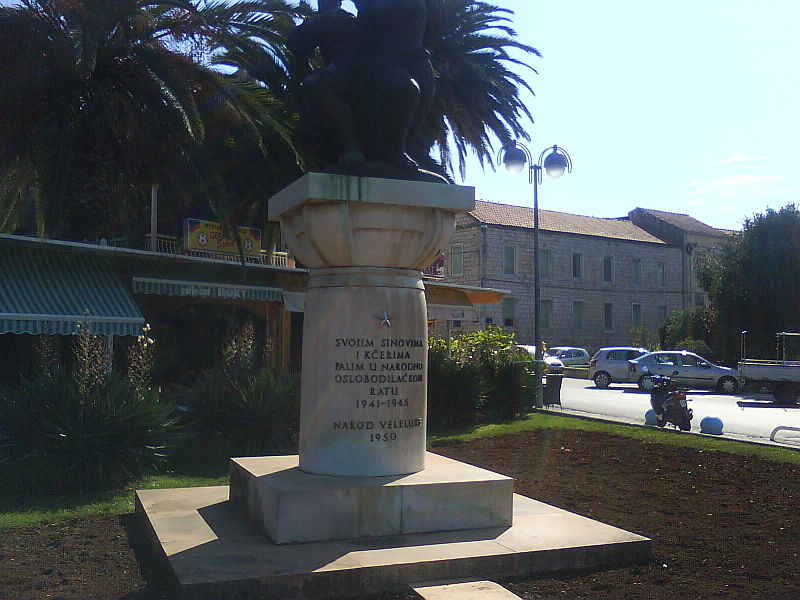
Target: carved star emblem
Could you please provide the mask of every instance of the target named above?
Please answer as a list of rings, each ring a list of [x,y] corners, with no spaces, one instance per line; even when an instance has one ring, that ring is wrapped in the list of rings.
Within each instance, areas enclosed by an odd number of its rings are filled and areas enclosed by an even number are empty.
[[[384,326],[391,327],[391,319],[392,317],[387,313],[389,312],[384,311],[383,313],[377,316],[377,318],[381,320],[380,326]]]

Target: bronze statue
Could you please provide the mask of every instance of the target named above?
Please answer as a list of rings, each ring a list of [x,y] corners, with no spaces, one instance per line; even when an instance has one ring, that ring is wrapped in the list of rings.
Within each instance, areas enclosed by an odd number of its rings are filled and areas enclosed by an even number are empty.
[[[433,101],[434,78],[426,43],[435,34],[443,18],[443,0],[354,0],[358,11],[357,18],[343,10],[339,0],[319,0],[319,11],[299,25],[289,39],[293,80],[298,83],[302,116],[296,132],[297,144],[305,148],[316,164],[310,166],[329,172],[391,178],[445,181],[440,176],[421,170],[408,154],[409,141],[416,138]],[[309,60],[318,48],[325,66],[315,71],[311,69]]]

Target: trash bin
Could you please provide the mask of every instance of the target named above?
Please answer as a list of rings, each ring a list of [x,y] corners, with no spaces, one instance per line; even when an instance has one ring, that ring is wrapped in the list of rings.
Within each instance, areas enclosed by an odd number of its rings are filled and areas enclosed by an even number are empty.
[[[549,373],[545,376],[546,381],[543,390],[543,405],[548,406],[557,404],[561,406],[560,396],[560,392],[563,378],[563,374]]]

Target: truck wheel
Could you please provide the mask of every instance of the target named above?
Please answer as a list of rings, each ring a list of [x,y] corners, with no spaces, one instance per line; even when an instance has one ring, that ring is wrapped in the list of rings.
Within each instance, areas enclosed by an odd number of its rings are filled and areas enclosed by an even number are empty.
[[[718,391],[724,394],[735,394],[738,390],[738,381],[733,377],[727,376],[723,377],[719,380],[717,385]]]
[[[611,378],[609,374],[603,371],[600,371],[595,374],[593,379],[596,387],[602,389],[607,388],[611,382]]]
[[[637,385],[641,391],[649,392],[653,386],[651,377],[648,375],[644,375],[639,378]]]
[[[796,402],[797,398],[797,388],[789,382],[782,382],[777,384],[776,384],[773,390],[773,395],[776,404],[783,405],[790,405]]]

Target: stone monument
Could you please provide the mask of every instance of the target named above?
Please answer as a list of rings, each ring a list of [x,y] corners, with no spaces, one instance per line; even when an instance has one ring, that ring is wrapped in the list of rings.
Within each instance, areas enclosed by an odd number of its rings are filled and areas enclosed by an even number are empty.
[[[421,273],[449,243],[457,214],[474,208],[474,189],[444,184],[447,179],[420,169],[409,154],[433,100],[433,75],[426,46],[443,14],[443,0],[355,0],[358,17],[343,12],[338,0],[320,0],[320,12],[310,17],[289,41],[302,116],[298,129],[310,160],[324,172],[310,172],[269,200],[269,218],[280,220],[283,236],[295,257],[310,270],[304,322],[299,455],[231,458],[230,486],[137,491],[136,505],[159,556],[166,559],[185,598],[302,597],[355,596],[397,588],[414,581],[464,577],[517,577],[528,574],[629,564],[647,558],[650,540],[514,494],[512,478],[426,452],[427,312]],[[319,49],[327,65],[313,73],[307,60]]]
[[[512,479],[426,453],[427,313],[421,271],[439,255],[453,235],[456,214],[474,207],[474,189],[433,183],[309,173],[270,200],[270,217],[280,219],[283,238],[297,259],[310,269],[304,321],[299,458],[271,457],[233,459],[230,497],[275,541],[281,543],[511,525],[513,483]]]

